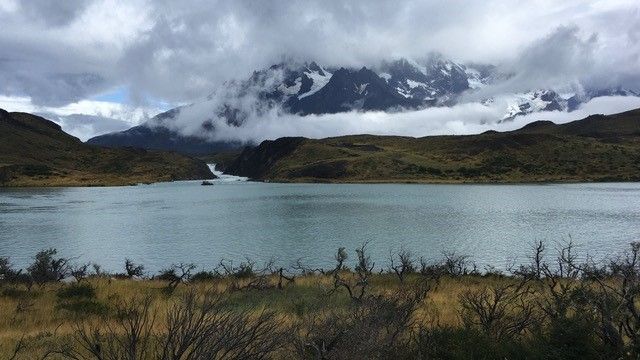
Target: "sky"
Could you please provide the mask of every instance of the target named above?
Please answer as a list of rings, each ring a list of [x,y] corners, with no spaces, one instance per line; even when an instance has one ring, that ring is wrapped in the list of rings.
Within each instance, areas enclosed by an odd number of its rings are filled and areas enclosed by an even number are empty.
[[[479,108],[472,97],[485,97],[501,93],[578,83],[582,86],[623,87],[638,89],[640,82],[640,3],[636,0],[587,1],[583,0],[535,0],[517,3],[510,0],[463,1],[459,0],[440,1],[420,0],[393,1],[275,0],[182,1],[156,0],[121,1],[109,0],[0,0],[0,109],[38,113],[62,124],[64,129],[83,139],[101,133],[124,129],[143,122],[159,112],[204,98],[221,87],[226,80],[247,78],[252,72],[287,58],[305,61],[314,60],[326,66],[360,66],[400,57],[417,58],[436,51],[458,62],[492,63],[513,71],[516,75],[505,83],[470,96],[470,102],[447,109],[430,109],[401,114],[356,113],[295,119],[274,114],[262,123],[254,122],[234,136],[245,137],[250,133],[324,136],[354,132],[396,133],[419,136],[428,133],[468,132],[485,127],[493,109]],[[587,103],[584,108],[594,112],[620,111],[637,104],[636,99],[612,99]],[[410,124],[400,129],[395,125],[399,116]],[[564,114],[540,114],[567,118]]]

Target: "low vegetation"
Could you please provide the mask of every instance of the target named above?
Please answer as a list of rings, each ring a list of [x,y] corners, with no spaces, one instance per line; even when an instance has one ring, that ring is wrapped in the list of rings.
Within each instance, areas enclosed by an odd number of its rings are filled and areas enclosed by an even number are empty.
[[[377,265],[369,258],[366,243],[351,253],[344,248],[337,249],[334,266],[328,269],[310,268],[299,260],[285,269],[270,262],[259,266],[250,259],[240,263],[222,261],[212,270],[198,270],[194,264],[174,264],[156,274],[148,274],[143,266],[126,259],[122,273],[106,273],[98,266],[60,257],[54,248],[39,252],[25,270],[16,270],[8,258],[0,258],[0,359],[414,359],[637,359],[640,354],[640,243],[633,243],[627,252],[605,264],[597,264],[587,259],[579,262],[571,242],[552,251],[542,242],[533,245],[529,263],[502,271],[491,268],[480,270],[468,257],[445,253],[442,261],[430,262],[405,250],[390,254],[386,265]]]
[[[23,113],[8,113],[0,108],[0,186],[91,186],[124,185],[166,181],[211,178],[215,177],[203,161],[179,154],[160,151],[151,151],[136,149],[110,149],[84,144],[78,139],[67,134],[55,123],[34,115]]]
[[[454,136],[431,136],[419,138],[391,136],[357,135],[322,139],[284,138],[264,142],[255,148],[247,149],[234,161],[224,163],[226,172],[261,180],[289,182],[415,182],[438,183],[551,182],[600,181],[640,181],[640,109],[627,112],[610,116],[595,115],[573,122],[559,125],[549,122],[535,122],[515,131],[503,132],[491,131],[476,135]]]

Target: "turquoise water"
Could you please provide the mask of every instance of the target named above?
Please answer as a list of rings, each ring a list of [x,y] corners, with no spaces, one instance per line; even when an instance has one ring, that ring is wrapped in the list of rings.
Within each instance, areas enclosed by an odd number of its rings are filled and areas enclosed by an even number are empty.
[[[387,184],[382,185],[278,184],[242,182],[225,182],[210,186],[200,186],[199,182],[174,182],[132,187],[90,188],[0,189],[0,256],[10,256],[14,264],[24,267],[38,250],[55,246],[63,256],[78,257],[78,262],[97,262],[110,271],[120,270],[126,257],[145,264],[152,272],[175,262],[192,262],[204,268],[214,267],[222,258],[240,262],[245,256],[261,262],[273,257],[281,265],[287,265],[299,258],[312,265],[326,266],[332,262],[333,253],[341,245],[350,250],[369,240],[372,257],[378,266],[386,265],[389,253],[402,247],[428,259],[439,259],[445,250],[469,255],[481,265],[488,264],[503,268],[512,261],[523,261],[531,243],[536,240],[547,240],[551,249],[557,243],[572,238],[581,253],[600,259],[618,255],[631,241],[640,240],[640,183],[539,185],[421,185]]]

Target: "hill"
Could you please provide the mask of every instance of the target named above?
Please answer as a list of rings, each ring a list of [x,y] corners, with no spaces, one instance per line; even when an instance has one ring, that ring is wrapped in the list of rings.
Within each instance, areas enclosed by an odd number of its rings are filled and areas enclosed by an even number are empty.
[[[126,130],[97,136],[92,138],[87,141],[88,144],[104,147],[116,148],[131,147],[152,150],[162,150],[176,152],[189,155],[202,155],[238,149],[242,147],[240,143],[229,141],[208,141],[196,136],[184,136],[166,127],[161,125],[165,121],[169,121],[180,112],[180,107],[157,115],[148,123],[136,126]]]
[[[132,149],[107,149],[85,144],[78,139],[63,132],[57,124],[43,118],[25,113],[9,113],[0,108],[0,186],[68,186],[99,185],[123,185],[135,183],[210,178],[214,177],[205,163],[200,160],[173,153]]]
[[[389,136],[357,135],[322,139],[286,138],[263,142],[257,147],[245,149],[236,160],[226,166],[225,172],[260,180],[294,182],[422,182],[440,183],[471,182],[477,183],[498,182],[625,181],[640,181],[640,109],[608,116],[594,114],[584,119],[564,124],[557,124],[547,121],[535,122],[515,131],[505,132],[492,131],[477,135],[455,136],[432,136],[420,138]]]

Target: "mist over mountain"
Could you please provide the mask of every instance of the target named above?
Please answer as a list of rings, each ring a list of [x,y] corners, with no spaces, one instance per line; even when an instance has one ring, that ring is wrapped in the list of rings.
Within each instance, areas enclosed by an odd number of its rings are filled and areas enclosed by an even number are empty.
[[[640,93],[625,88],[585,88],[575,83],[556,88],[536,89],[518,93],[498,93],[478,99],[477,95],[502,85],[519,75],[505,72],[500,67],[489,64],[466,64],[455,62],[438,54],[431,54],[418,61],[402,58],[356,68],[324,66],[315,62],[283,62],[255,71],[248,79],[228,81],[204,99],[160,114],[143,124],[124,131],[93,137],[88,143],[112,147],[132,146],[153,149],[162,149],[197,154],[238,149],[244,145],[256,143],[268,138],[266,134],[248,134],[245,130],[260,123],[273,125],[281,119],[283,127],[290,123],[287,118],[312,119],[322,122],[325,115],[346,114],[355,117],[361,117],[368,113],[400,116],[437,108],[453,108],[464,106],[482,110],[476,111],[474,123],[496,125],[512,121],[519,116],[544,112],[572,112],[591,100],[600,97],[638,97]],[[310,135],[303,130],[298,133],[293,129],[285,135]]]

